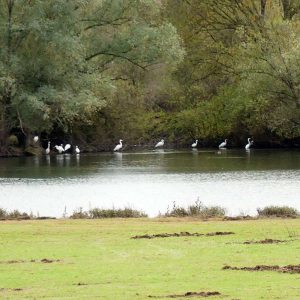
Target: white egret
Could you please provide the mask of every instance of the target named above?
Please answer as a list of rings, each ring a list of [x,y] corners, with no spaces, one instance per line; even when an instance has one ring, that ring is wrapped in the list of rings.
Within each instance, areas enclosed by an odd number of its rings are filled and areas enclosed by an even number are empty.
[[[36,143],[37,143],[39,139],[39,137],[38,136],[34,136],[33,140],[35,144]]]
[[[191,144],[192,148],[196,148],[198,143],[198,140],[196,140],[192,145]]]
[[[114,150],[112,151],[119,151],[122,147],[122,141],[124,140],[120,139],[119,142],[119,144],[115,146]]]
[[[164,146],[164,139],[163,139],[155,145],[155,148],[162,147]]]
[[[224,139],[226,140],[219,145],[219,149],[226,148],[227,144],[227,139]]]
[[[78,146],[76,144],[75,150],[76,154],[80,154],[80,150]]]
[[[64,151],[66,151],[70,149],[71,147],[71,145],[70,144],[66,144],[64,148]]]
[[[252,140],[250,139],[252,138],[248,138],[248,143],[245,147],[246,150],[249,150],[252,145],[253,145],[254,141]]]
[[[61,146],[55,145],[56,150],[60,153],[60,154],[64,152],[63,144],[59,145]]]
[[[45,153],[48,155],[50,152],[50,144],[51,144],[49,140],[48,145],[47,149],[46,147]]]

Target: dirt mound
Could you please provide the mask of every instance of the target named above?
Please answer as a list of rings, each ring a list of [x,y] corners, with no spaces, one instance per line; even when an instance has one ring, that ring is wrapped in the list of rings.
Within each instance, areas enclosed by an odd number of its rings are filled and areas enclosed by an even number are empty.
[[[0,292],[3,291],[21,291],[24,289],[20,288],[0,288]]]
[[[298,265],[292,265],[282,266],[274,265],[276,266],[261,265],[257,265],[254,267],[235,267],[229,266],[227,265],[222,268],[224,270],[234,270],[253,271],[275,271],[285,273],[296,274],[300,274],[300,264]]]
[[[58,259],[56,260],[44,258],[45,259],[37,260],[33,259],[29,261],[21,260],[14,260],[4,261],[0,261],[0,264],[9,264],[26,263],[30,262],[33,263],[40,263],[38,262],[45,263],[49,263],[58,262],[62,261]]]
[[[179,233],[165,233],[149,235],[148,234],[144,235],[139,235],[131,237],[131,239],[149,239],[158,238],[177,237],[189,237],[198,236],[196,237],[203,236],[213,236],[228,235],[235,234],[232,232],[214,232],[205,234],[199,233],[181,232]]]
[[[153,296],[149,295],[148,298],[181,298],[188,297],[186,298],[195,297],[206,297],[222,295],[220,293],[215,291],[216,292],[187,292],[184,294],[177,294],[162,296]]]
[[[59,259],[55,260],[45,258],[41,260],[40,261],[40,262],[45,263],[51,263],[56,262],[60,262],[60,260]]]
[[[0,261],[0,264],[13,264],[20,263],[24,263],[27,261],[21,260],[11,260],[7,261]]]
[[[234,217],[226,216],[223,218],[223,221],[234,221],[249,220],[256,220],[257,218],[258,217],[253,217],[248,215],[246,216],[238,216]]]
[[[258,241],[246,241],[242,244],[275,244],[287,242],[286,240],[282,240],[270,239],[266,238],[266,239]]]

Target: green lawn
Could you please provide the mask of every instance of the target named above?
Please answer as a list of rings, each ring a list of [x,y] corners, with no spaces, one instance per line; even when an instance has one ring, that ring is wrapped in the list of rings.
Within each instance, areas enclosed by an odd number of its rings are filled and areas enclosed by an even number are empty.
[[[172,294],[183,294],[187,292],[218,291],[223,295],[207,299],[300,299],[300,274],[289,274],[270,271],[256,272],[229,270],[221,270],[225,264],[233,266],[277,265],[300,264],[300,219],[290,220],[281,220],[235,221],[231,222],[217,221],[199,221],[182,219],[128,220],[112,219],[110,220],[57,220],[35,221],[8,221],[0,223],[0,299],[125,299],[147,299],[149,295],[156,296],[164,296]],[[227,236],[179,237],[148,239],[129,239],[134,235],[181,232],[182,231],[205,233],[219,231],[232,231],[236,234]],[[283,239],[289,242],[278,244],[241,244],[247,240],[260,240],[266,238]],[[53,263],[43,263],[39,261],[43,258],[61,260]],[[11,260],[24,261],[16,263],[6,263]]]

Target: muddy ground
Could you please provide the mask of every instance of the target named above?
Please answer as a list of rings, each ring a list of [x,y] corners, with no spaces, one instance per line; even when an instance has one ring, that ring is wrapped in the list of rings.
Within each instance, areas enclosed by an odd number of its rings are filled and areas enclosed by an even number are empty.
[[[274,266],[266,265],[257,265],[254,267],[235,267],[229,266],[227,265],[222,268],[224,270],[234,270],[253,271],[274,271],[284,273],[296,274],[300,274],[300,264],[298,265],[290,265],[284,266],[272,265]]]
[[[204,233],[195,233],[185,232],[181,232],[179,233],[165,233],[149,235],[150,234],[143,235],[139,235],[131,237],[131,239],[148,239],[159,238],[178,237],[188,237],[211,236],[230,235],[234,234],[234,232],[215,232],[203,234]]]

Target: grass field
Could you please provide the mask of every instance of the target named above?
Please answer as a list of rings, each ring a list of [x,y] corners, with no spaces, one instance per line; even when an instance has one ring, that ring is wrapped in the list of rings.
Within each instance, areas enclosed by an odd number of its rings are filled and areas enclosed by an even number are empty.
[[[300,219],[277,219],[242,221],[199,221],[183,219],[111,219],[107,220],[56,220],[34,221],[4,221],[0,223],[0,299],[152,299],[148,296],[165,299],[169,295],[182,295],[188,292],[202,292],[217,291],[222,294],[207,299],[300,299],[300,274],[292,274],[273,271],[257,271],[221,270],[226,265],[241,267],[245,266],[249,267],[261,264],[268,265],[300,265]],[[222,236],[176,237],[145,239],[130,239],[135,235],[182,232],[182,231],[205,233],[220,231],[231,231],[236,234]],[[286,240],[286,242],[275,244],[242,244],[250,240],[262,240],[267,238]],[[42,262],[41,259],[56,260],[52,262]]]

